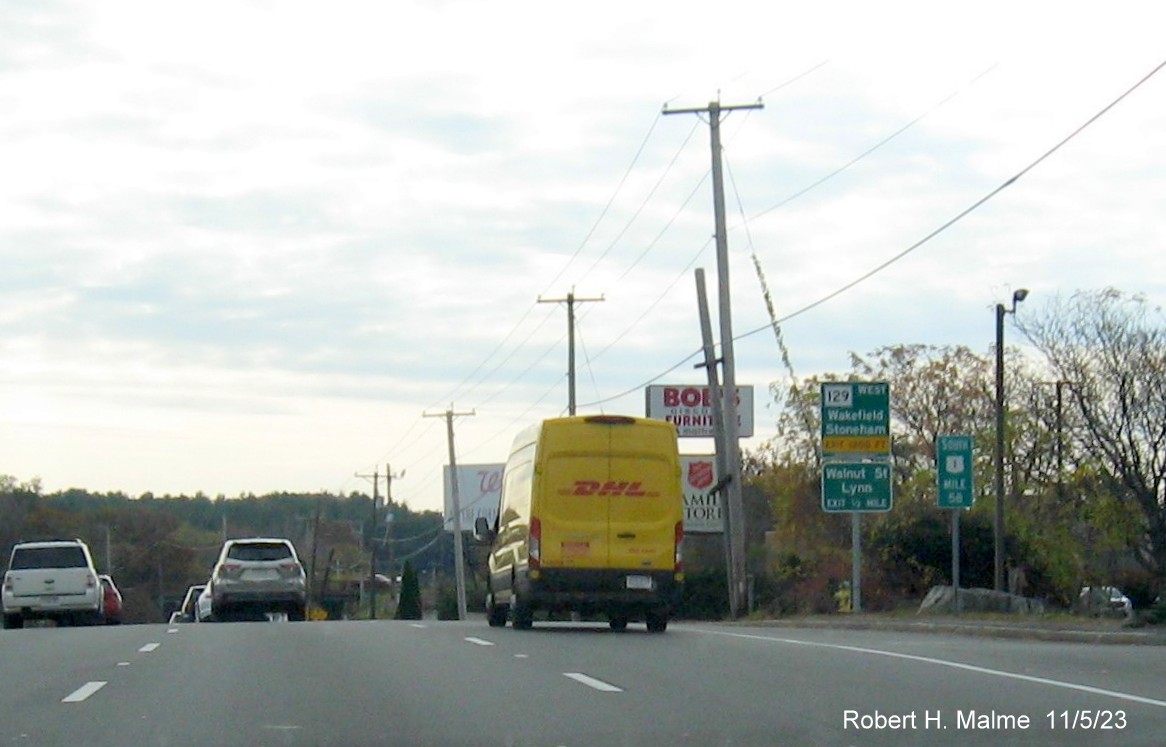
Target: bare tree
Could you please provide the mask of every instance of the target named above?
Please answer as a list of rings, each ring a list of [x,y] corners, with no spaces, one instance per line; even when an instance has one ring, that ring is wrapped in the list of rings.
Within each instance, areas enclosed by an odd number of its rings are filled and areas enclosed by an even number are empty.
[[[1026,338],[1044,354],[1059,380],[1069,382],[1070,402],[1079,417],[1071,435],[1082,450],[1097,461],[1114,493],[1141,512],[1145,529],[1134,542],[1135,555],[1143,566],[1160,578],[1166,576],[1166,328],[1159,310],[1150,308],[1143,298],[1108,289],[1078,292],[1067,299],[1055,298],[1043,311],[1018,318],[1017,325]]]

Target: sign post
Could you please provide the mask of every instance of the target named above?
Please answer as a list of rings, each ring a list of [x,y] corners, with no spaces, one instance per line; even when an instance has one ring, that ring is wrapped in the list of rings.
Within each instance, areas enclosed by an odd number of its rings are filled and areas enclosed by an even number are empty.
[[[884,382],[830,382],[821,384],[820,392],[822,455],[823,459],[822,488],[823,511],[832,512],[850,512],[852,519],[852,575],[851,598],[853,612],[861,612],[861,514],[870,511],[889,511],[892,505],[890,443],[890,408],[889,385]]]
[[[952,565],[953,613],[958,615],[960,611],[960,510],[971,508],[974,502],[973,466],[973,438],[968,435],[941,435],[936,438],[937,507],[952,509]]]

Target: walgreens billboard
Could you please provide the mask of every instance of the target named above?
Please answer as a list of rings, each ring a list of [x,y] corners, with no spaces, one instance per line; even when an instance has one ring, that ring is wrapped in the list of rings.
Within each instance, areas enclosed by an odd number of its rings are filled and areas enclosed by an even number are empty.
[[[665,420],[674,424],[680,437],[714,437],[711,393],[708,386],[685,385],[652,385],[646,388],[647,417]],[[737,386],[738,429],[740,438],[750,438],[754,434],[753,401],[753,386]]]

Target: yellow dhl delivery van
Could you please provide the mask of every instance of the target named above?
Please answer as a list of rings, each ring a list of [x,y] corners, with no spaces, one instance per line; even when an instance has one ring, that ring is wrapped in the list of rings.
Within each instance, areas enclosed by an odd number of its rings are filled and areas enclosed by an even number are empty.
[[[682,582],[683,501],[676,428],[668,422],[624,416],[582,416],[546,420],[517,435],[504,471],[498,518],[493,528],[481,517],[474,527],[479,538],[491,542],[487,610],[490,626],[501,627],[511,618],[515,628],[530,628],[536,610],[563,611],[606,616],[612,629],[623,630],[631,620],[645,621],[649,632],[664,632]]]

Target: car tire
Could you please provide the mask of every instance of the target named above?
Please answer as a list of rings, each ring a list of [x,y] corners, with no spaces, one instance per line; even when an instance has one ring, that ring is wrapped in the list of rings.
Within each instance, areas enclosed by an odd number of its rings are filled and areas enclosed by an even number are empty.
[[[649,632],[658,633],[666,631],[668,621],[668,614],[660,612],[649,612],[646,617],[646,627]]]
[[[527,605],[520,604],[514,606],[512,612],[514,629],[519,630],[530,630],[533,626],[533,610]]]
[[[487,611],[487,621],[490,627],[504,627],[507,621],[509,610],[505,605],[499,605],[495,604],[493,594],[490,594],[487,599],[486,609]]]
[[[5,614],[3,617],[3,627],[6,629],[20,629],[24,627],[24,620],[22,616],[18,614]]]
[[[286,611],[288,622],[304,622],[307,618],[307,610],[306,605],[294,604],[288,607]]]
[[[626,630],[629,622],[628,618],[626,616],[618,615],[614,615],[609,618],[609,626],[611,630],[619,632]]]

